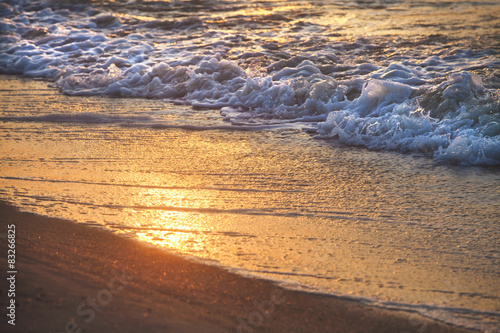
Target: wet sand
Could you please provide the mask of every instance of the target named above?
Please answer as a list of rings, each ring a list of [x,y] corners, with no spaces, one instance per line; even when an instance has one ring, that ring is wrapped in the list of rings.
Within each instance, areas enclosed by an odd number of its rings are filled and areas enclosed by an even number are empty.
[[[273,282],[240,276],[220,268],[195,262],[99,229],[59,219],[42,217],[38,215],[20,212],[5,203],[0,203],[1,229],[0,249],[3,275],[7,272],[7,226],[15,223],[16,241],[15,327],[7,323],[6,311],[9,287],[6,278],[2,278],[0,304],[2,311],[0,331],[5,332],[239,332],[452,332],[468,332],[461,329],[426,319],[417,315],[401,311],[392,311],[366,306],[354,301],[339,298],[284,289]]]

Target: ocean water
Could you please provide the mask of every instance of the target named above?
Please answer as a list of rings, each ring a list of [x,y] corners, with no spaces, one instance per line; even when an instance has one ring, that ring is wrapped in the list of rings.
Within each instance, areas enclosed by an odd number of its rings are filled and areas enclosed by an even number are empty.
[[[0,77],[0,197],[27,210],[90,224],[234,270],[280,281],[290,287],[354,298],[377,306],[408,310],[457,325],[498,333],[500,325],[500,32],[499,2],[443,1],[192,1],[0,1],[0,73],[20,75]],[[426,329],[415,321],[415,333]]]

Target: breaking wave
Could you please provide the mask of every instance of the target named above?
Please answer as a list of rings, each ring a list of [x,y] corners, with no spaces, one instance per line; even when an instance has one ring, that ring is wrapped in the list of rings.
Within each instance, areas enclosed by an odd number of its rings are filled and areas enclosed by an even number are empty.
[[[429,156],[438,162],[477,165],[500,165],[500,87],[498,51],[488,48],[462,49],[449,42],[448,48],[441,48],[442,36],[427,36],[426,56],[416,55],[405,49],[399,57],[384,57],[379,51],[384,48],[402,48],[410,42],[392,42],[387,39],[365,38],[348,41],[334,35],[327,39],[320,37],[336,28],[310,22],[294,23],[292,27],[284,17],[270,14],[261,23],[251,18],[239,22],[248,29],[235,32],[227,29],[236,18],[221,23],[212,16],[194,16],[169,19],[114,13],[80,4],[61,5],[49,2],[22,2],[6,1],[1,4],[0,73],[15,74],[53,81],[53,85],[68,95],[98,95],[127,98],[148,98],[163,99],[196,107],[220,109],[226,120],[235,124],[256,124],[272,121],[276,123],[293,120],[310,121],[309,131],[315,132],[319,138],[334,138],[345,144],[364,147],[375,150],[388,150]],[[262,33],[247,30],[259,25],[263,28],[280,24],[273,32],[262,38]],[[234,2],[227,2],[226,12],[239,8]],[[285,35],[288,40],[281,43],[275,41]],[[412,41],[416,45],[422,45],[422,41]],[[317,38],[317,43],[306,42]]]

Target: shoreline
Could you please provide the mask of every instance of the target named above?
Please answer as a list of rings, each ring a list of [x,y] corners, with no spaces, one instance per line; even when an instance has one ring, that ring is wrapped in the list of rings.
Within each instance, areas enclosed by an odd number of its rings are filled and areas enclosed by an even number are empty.
[[[7,225],[15,224],[16,236],[16,326],[7,324],[8,287],[6,277],[1,285],[0,302],[2,313],[1,330],[9,332],[225,332],[449,332],[475,332],[428,319],[414,313],[382,309],[333,296],[286,289],[271,281],[242,276],[219,267],[192,261],[182,257],[103,230],[64,220],[22,212],[0,200],[1,231],[0,250],[2,254],[2,269],[5,277],[7,262]]]

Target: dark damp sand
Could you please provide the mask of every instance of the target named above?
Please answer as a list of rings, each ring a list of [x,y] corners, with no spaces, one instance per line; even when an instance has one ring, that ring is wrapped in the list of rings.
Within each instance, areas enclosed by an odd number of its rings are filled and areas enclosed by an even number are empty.
[[[362,305],[356,302],[329,296],[282,289],[273,282],[240,276],[216,267],[193,262],[132,240],[95,228],[58,219],[23,213],[4,203],[0,203],[0,252],[2,276],[7,272],[7,226],[15,223],[16,237],[16,280],[15,291],[16,309],[15,326],[7,324],[8,285],[6,278],[2,279],[0,299],[1,313],[0,332],[232,332],[463,332],[467,331],[423,318],[403,311],[391,311]]]

